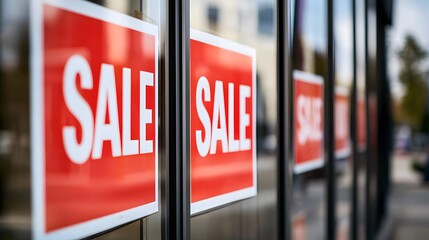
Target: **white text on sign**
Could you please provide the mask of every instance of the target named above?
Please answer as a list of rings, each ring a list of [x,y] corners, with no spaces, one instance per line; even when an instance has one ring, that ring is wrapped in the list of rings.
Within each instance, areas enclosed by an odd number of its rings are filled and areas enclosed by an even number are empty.
[[[322,103],[321,99],[303,95],[299,95],[297,102],[297,114],[298,112],[297,118],[299,126],[297,130],[298,138],[298,142],[301,146],[307,143],[307,141],[321,141],[323,133],[322,132],[322,124],[321,120],[322,114]]]
[[[146,86],[154,86],[154,78],[153,73],[140,71],[140,87],[139,91],[140,97],[139,107],[140,111],[139,128],[140,126],[139,139],[131,139],[131,69],[127,68],[122,68],[122,131],[120,130],[115,73],[114,65],[104,63],[101,65],[97,102],[94,122],[94,115],[88,103],[79,92],[77,88],[77,76],[80,76],[80,86],[82,89],[89,90],[93,89],[93,78],[91,69],[87,60],[82,55],[72,55],[65,64],[65,69],[63,75],[63,91],[65,103],[71,114],[76,118],[80,125],[82,130],[82,134],[80,143],[76,134],[77,130],[75,126],[64,126],[62,134],[65,151],[70,160],[77,164],[84,164],[90,157],[93,159],[100,159],[102,155],[103,145],[106,141],[111,141],[112,157],[149,153],[153,152],[153,141],[146,138],[146,125],[152,123],[152,110],[146,108]],[[106,123],[106,114],[108,115],[109,123]]]
[[[248,113],[246,113],[246,99],[251,98],[251,90],[250,86],[244,85],[239,85],[239,99],[234,99],[234,83],[228,83],[228,124],[226,117],[226,111],[223,82],[218,80],[215,83],[212,118],[205,107],[203,101],[208,102],[212,101],[211,96],[210,84],[206,77],[202,76],[198,81],[196,91],[196,106],[198,116],[203,125],[205,134],[204,139],[202,130],[196,130],[196,143],[199,154],[204,157],[208,154],[216,154],[217,148],[217,142],[221,141],[222,153],[242,151],[251,149],[251,141],[246,134],[246,129],[250,124],[250,117]],[[234,134],[234,123],[235,119],[234,112],[234,101],[239,101],[239,131],[239,136],[237,140]]]
[[[342,139],[346,137],[347,137],[347,132],[349,128],[348,119],[347,117],[348,113],[348,103],[345,101],[337,101],[335,104],[335,132],[337,137]]]

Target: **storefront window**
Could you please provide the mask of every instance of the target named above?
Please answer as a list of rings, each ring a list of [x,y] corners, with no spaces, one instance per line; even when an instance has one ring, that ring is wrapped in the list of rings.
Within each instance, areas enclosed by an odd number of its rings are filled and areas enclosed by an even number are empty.
[[[193,30],[219,37],[234,45],[236,43],[247,48],[254,49],[256,58],[255,73],[256,113],[255,117],[256,123],[256,141],[257,185],[257,196],[242,200],[191,216],[191,239],[276,239],[277,229],[276,174],[276,156],[275,152],[277,135],[276,131],[277,125],[276,68],[276,34],[275,1],[268,0],[258,1],[222,1],[190,0],[190,14],[191,40]],[[211,56],[232,71],[238,70],[246,65],[237,61],[232,62],[230,57],[218,55]],[[193,71],[193,47],[191,41],[191,82]],[[246,169],[236,165],[236,174]],[[224,166],[223,171],[232,171],[231,167]],[[217,182],[224,187],[229,188],[228,184]],[[232,83],[238,79],[231,79],[226,80]],[[221,48],[228,46],[222,45],[216,45]],[[228,89],[224,87],[225,95]],[[206,71],[200,67],[200,71]]]
[[[130,25],[137,24],[136,30],[144,31],[142,25],[149,23],[153,31],[151,36],[161,36],[161,14],[159,1],[147,1],[132,0],[128,1],[87,1],[80,1],[67,5],[76,10],[66,13],[68,8],[55,1],[45,5],[45,1],[2,1],[0,11],[1,47],[0,80],[0,159],[2,163],[0,174],[0,216],[1,220],[0,235],[8,239],[31,239],[39,228],[50,231],[75,222],[78,215],[97,216],[104,214],[102,209],[108,201],[110,207],[116,208],[127,203],[118,201],[125,198],[118,196],[104,196],[104,198],[92,198],[100,193],[96,191],[88,192],[82,198],[98,199],[97,201],[74,206],[72,211],[69,207],[53,211],[60,202],[52,198],[63,199],[61,205],[74,197],[70,194],[73,189],[89,187],[89,181],[100,178],[105,180],[96,183],[103,189],[103,183],[109,182],[104,177],[137,170],[138,166],[131,168],[124,164],[122,169],[109,169],[103,172],[86,169],[82,165],[63,171],[56,165],[50,165],[46,168],[35,164],[34,157],[37,153],[34,126],[35,119],[42,115],[50,124],[45,125],[45,135],[62,134],[55,127],[67,118],[60,109],[53,115],[51,106],[58,104],[63,100],[55,98],[62,89],[54,89],[57,83],[46,83],[54,73],[52,69],[72,52],[76,53],[88,62],[95,61],[100,56],[94,55],[93,49],[86,49],[77,45],[76,39],[87,38],[86,45],[97,46],[105,59],[111,59],[104,65],[130,67],[138,52],[117,51],[123,49],[142,49],[148,46],[131,45],[131,34],[139,35],[128,31]],[[142,233],[154,239],[161,239],[161,212],[142,218],[122,216],[129,220],[114,224],[106,223],[112,227],[95,232],[82,227],[82,231],[71,232],[61,235],[86,237],[90,234],[96,234],[104,239],[128,238],[133,239],[140,238]],[[34,65],[39,64],[43,67],[45,102],[44,112],[34,112],[35,87],[36,75],[34,70],[39,68]],[[72,30],[83,26],[73,25],[72,14],[81,20],[83,15],[88,19],[96,19],[110,21],[103,29],[84,35],[85,30],[95,29],[96,21],[88,20],[92,25],[88,25],[76,34]],[[50,182],[48,187],[39,188],[35,180],[38,168],[47,173],[46,177]],[[75,172],[82,183],[71,188],[71,176],[61,175],[60,172]],[[54,189],[52,184],[66,187],[68,192],[55,195],[50,189]],[[57,204],[42,208],[38,203],[39,196]],[[35,220],[40,213],[52,216],[46,224]],[[107,113],[109,120],[105,122],[106,126],[113,123],[111,112],[112,103],[109,99]],[[58,153],[60,150],[47,147],[44,151],[46,157]],[[150,54],[159,56],[162,52],[161,41],[152,44],[159,52]],[[85,130],[83,126],[77,133],[77,138],[84,138]],[[61,31],[53,31],[57,23],[62,24]],[[73,158],[76,163],[83,164],[82,158]],[[155,69],[154,75],[162,76],[160,69]],[[130,200],[132,191],[128,191],[126,199]],[[154,65],[160,65],[160,56],[155,61]],[[39,56],[35,53],[43,53],[41,59],[35,61]],[[80,6],[89,6],[79,13]],[[107,161],[103,156],[97,164]],[[98,38],[103,39],[97,44],[93,44]],[[117,201],[117,206],[110,204],[111,201]],[[125,64],[127,58],[131,61],[130,65]],[[158,119],[158,111],[152,119]],[[48,120],[55,115],[56,121]],[[112,140],[112,151],[116,151],[114,145]],[[91,11],[97,16],[87,15]],[[69,48],[59,47],[68,45],[73,46]],[[127,104],[119,106],[120,111]],[[110,189],[114,189],[114,184],[110,184]],[[78,232],[88,232],[77,236]],[[125,96],[126,92],[115,97]],[[100,234],[104,231],[111,231],[106,234]],[[53,176],[58,179],[51,182]],[[43,35],[42,41],[37,37]],[[152,182],[158,181],[154,176]],[[136,136],[132,132],[131,139]],[[112,92],[107,94],[112,98]],[[93,159],[98,157],[93,153]],[[54,168],[55,174],[50,174]],[[98,79],[94,80],[98,86]],[[164,81],[160,78],[155,81]],[[157,121],[152,121],[155,126]],[[91,165],[96,169],[96,164]]]
[[[351,232],[350,226],[352,201],[352,173],[353,161],[352,157],[351,126],[351,98],[353,79],[353,36],[352,1],[334,1],[335,50],[335,77],[336,81],[335,88],[334,108],[335,122],[334,134],[336,166],[336,215],[337,239],[349,239]]]
[[[356,118],[357,136],[356,136],[358,156],[356,160],[358,169],[357,183],[357,203],[358,213],[357,222],[358,220],[357,231],[358,239],[366,239],[366,212],[365,210],[367,205],[366,200],[366,178],[367,174],[366,169],[367,147],[367,119],[366,96],[366,71],[365,38],[366,38],[365,31],[365,3],[362,1],[356,1],[356,20],[356,87],[357,85],[356,94]]]
[[[292,225],[293,239],[319,239],[325,235],[326,203],[326,182],[325,169],[326,159],[324,159],[323,142],[330,140],[321,138],[322,134],[316,134],[323,131],[323,122],[330,119],[323,119],[323,85],[327,78],[328,61],[327,56],[327,30],[326,1],[308,0],[297,0],[295,4],[294,31],[293,42],[293,61],[295,89],[294,87],[295,96],[306,91],[296,84],[297,80],[301,81],[309,82],[311,78],[321,79],[317,83],[322,85],[319,95],[309,94],[310,103],[309,108],[295,109],[294,112],[299,111],[303,111],[303,116],[306,116],[306,109],[313,109],[309,113],[308,121],[298,121],[299,124],[294,126],[294,137],[299,139],[303,122],[315,123],[312,119],[322,119],[317,121],[317,127],[313,124],[307,124],[309,129],[308,132],[307,145],[312,147],[317,146],[318,154],[307,158],[303,162],[298,155],[302,152],[307,153],[306,148],[298,147],[300,141],[296,142],[294,148],[295,164],[293,180]],[[305,74],[307,79],[299,79],[295,77],[297,70]],[[295,107],[299,107],[299,99],[295,99]],[[312,91],[314,94],[316,84],[312,84]],[[315,101],[321,102],[322,106],[318,106]],[[310,84],[307,84],[306,88],[310,88]],[[299,166],[310,166],[303,168]],[[319,159],[315,162],[313,159]]]

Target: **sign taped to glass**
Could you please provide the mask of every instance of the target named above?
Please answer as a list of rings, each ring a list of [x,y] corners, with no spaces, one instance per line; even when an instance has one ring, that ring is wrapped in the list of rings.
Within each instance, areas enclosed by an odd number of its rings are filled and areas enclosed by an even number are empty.
[[[228,203],[256,195],[256,77],[256,61],[255,50],[246,46],[202,32],[191,30],[190,52],[191,56],[190,63],[190,121],[191,193],[191,214],[201,212]]]
[[[157,125],[158,105],[158,27],[128,16],[85,1],[42,0],[32,2],[32,73],[31,88],[32,166],[34,239],[58,239],[86,237],[148,215],[158,211],[158,129]]]

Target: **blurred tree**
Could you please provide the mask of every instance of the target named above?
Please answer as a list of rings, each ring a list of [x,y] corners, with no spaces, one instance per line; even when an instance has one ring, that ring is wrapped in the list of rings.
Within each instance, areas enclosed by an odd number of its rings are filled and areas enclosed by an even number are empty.
[[[427,112],[428,89],[426,76],[421,69],[421,64],[427,56],[427,52],[421,47],[413,36],[407,35],[402,49],[397,52],[401,67],[399,75],[399,79],[405,88],[405,92],[400,105],[401,116],[404,117],[399,121],[409,123],[414,130],[420,131],[429,129],[428,125],[429,123],[425,121]]]

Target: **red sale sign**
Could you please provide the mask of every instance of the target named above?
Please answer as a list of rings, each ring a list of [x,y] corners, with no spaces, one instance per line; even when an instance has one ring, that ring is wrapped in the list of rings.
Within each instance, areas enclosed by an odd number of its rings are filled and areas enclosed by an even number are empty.
[[[349,93],[347,88],[341,87],[335,87],[335,124],[334,128],[335,134],[335,155],[337,159],[345,158],[349,156],[351,148],[350,147],[350,102]]]
[[[322,167],[324,163],[323,158],[323,79],[319,76],[304,72],[298,71],[294,71],[293,75],[294,79],[294,85],[295,89],[294,94],[294,137],[295,161],[294,172],[298,174],[318,168]]]
[[[157,96],[158,74],[158,30],[156,26],[84,1],[43,0],[32,3],[32,69],[31,90],[32,166],[34,239],[72,239],[85,237],[142,217],[158,211],[157,154],[157,117],[158,111]]]
[[[255,53],[254,49],[202,32],[192,30],[190,45],[190,152],[191,174],[191,215],[221,205],[256,195],[256,78]]]

